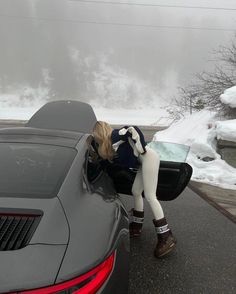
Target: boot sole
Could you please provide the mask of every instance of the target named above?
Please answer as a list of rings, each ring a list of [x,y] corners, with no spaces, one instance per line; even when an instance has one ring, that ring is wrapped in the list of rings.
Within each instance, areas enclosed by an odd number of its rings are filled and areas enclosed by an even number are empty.
[[[169,249],[160,255],[156,255],[154,252],[154,256],[157,258],[161,258],[167,255],[172,252],[173,249],[175,249],[176,245],[177,242],[175,240],[175,242],[171,244],[172,245],[168,248]]]

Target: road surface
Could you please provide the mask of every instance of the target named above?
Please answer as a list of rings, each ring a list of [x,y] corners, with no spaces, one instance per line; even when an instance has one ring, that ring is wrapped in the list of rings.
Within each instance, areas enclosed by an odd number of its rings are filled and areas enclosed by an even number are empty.
[[[154,228],[152,224],[152,214],[148,205],[145,202],[145,220],[143,232],[139,239],[131,239],[131,256],[130,283],[129,294],[188,294],[193,293],[200,294],[224,294],[236,293],[236,225],[228,218],[222,214],[190,189],[186,188],[184,192],[175,200],[168,202],[161,202],[170,226],[177,239],[177,248],[170,256],[163,259],[156,259],[153,255],[153,250],[156,244],[156,238]],[[133,204],[131,196],[121,196],[127,209],[131,209]]]

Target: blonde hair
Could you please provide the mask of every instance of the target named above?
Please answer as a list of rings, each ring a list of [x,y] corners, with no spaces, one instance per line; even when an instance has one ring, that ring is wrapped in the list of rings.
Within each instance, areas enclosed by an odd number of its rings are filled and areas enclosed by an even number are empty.
[[[111,134],[113,129],[112,128],[109,124],[103,121],[97,121],[93,129],[93,134],[95,141],[99,144],[98,151],[99,154],[103,159],[112,160],[115,154],[115,152],[112,147]]]

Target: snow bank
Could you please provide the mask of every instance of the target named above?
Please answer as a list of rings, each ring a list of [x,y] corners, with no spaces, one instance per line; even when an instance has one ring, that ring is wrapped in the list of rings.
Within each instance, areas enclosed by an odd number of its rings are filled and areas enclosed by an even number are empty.
[[[203,110],[185,118],[172,125],[167,129],[156,133],[153,139],[155,141],[165,141],[185,144],[190,146],[190,151],[186,161],[193,167],[193,174],[192,179],[198,181],[205,182],[214,185],[224,187],[222,188],[236,189],[236,169],[226,163],[216,151],[216,138],[220,138],[236,142],[236,120],[216,122],[215,117],[216,113]],[[204,161],[209,160],[211,161]]]
[[[225,121],[217,122],[216,123],[216,133],[217,139],[220,139],[229,141],[236,142],[236,119],[232,120]]]
[[[233,86],[233,87],[226,89],[222,95],[221,94],[220,99],[222,103],[227,105],[231,107],[231,108],[235,108],[236,106],[236,86]]]

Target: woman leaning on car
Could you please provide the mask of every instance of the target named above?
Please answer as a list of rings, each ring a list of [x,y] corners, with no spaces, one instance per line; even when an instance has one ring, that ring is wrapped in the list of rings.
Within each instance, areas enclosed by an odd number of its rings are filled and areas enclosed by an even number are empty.
[[[107,122],[101,121],[97,121],[93,129],[93,136],[98,148],[98,154],[103,160],[107,160],[111,163],[118,164],[125,168],[129,168],[138,169],[132,188],[132,193],[134,197],[134,207],[132,210],[132,220],[129,225],[130,237],[136,237],[140,236],[144,219],[144,207],[142,195],[143,190],[154,216],[153,223],[155,227],[158,241],[154,251],[154,255],[159,258],[164,256],[173,250],[176,244],[176,240],[173,235],[164,216],[163,210],[156,196],[156,192],[158,180],[158,175],[160,163],[159,155],[146,144],[143,134],[139,128],[135,126],[125,126],[119,129],[113,129]]]

